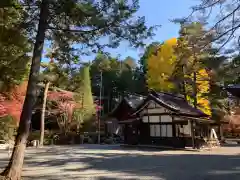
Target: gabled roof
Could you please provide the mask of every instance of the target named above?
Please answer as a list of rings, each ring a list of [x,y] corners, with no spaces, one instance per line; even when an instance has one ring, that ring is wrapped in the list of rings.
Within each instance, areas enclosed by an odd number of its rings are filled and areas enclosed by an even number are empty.
[[[119,118],[123,116],[126,116],[126,114],[130,114],[134,112],[137,107],[143,102],[144,98],[143,96],[133,95],[129,95],[125,97],[116,105],[116,107],[107,115],[110,117],[119,117]]]
[[[124,99],[128,104],[130,106],[135,109],[136,108],[137,108],[139,104],[143,102],[144,98],[146,98],[146,97],[134,95],[129,95],[126,97],[124,97]]]
[[[228,92],[232,94],[232,95],[237,97],[240,98],[240,84],[235,84],[237,85],[230,85],[225,88]]]
[[[139,112],[145,107],[147,106],[150,100],[152,100],[154,101],[161,106],[171,111],[176,115],[188,116],[195,117],[208,117],[208,115],[196,108],[195,108],[188,103],[183,97],[169,93],[162,93],[164,92],[159,93],[151,90],[147,98],[138,106],[133,114],[135,114]]]

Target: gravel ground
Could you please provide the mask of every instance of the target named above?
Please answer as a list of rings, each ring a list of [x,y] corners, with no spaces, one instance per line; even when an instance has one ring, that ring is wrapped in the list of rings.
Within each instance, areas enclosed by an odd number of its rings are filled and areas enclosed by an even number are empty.
[[[125,179],[138,180],[142,179],[151,180],[235,180],[240,180],[240,146],[236,147],[224,147],[202,152],[164,150],[166,151],[156,150],[146,150],[128,149],[113,145],[78,145],[74,146],[54,146],[35,149],[37,148],[28,148],[26,154],[23,174],[24,180],[60,180],[65,179],[69,180],[73,179],[114,180],[121,180]],[[7,164],[8,158],[8,152],[1,150],[0,153],[0,170]]]

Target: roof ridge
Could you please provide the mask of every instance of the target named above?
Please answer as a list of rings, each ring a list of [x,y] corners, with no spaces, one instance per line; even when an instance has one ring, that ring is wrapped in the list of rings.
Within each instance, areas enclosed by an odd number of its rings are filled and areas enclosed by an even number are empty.
[[[156,95],[160,94],[160,93],[168,95],[179,98],[184,99],[184,97],[181,97],[175,94],[168,92],[164,92],[162,91],[158,92],[154,90],[151,89],[150,92],[151,94]],[[182,93],[181,95],[183,96]]]
[[[178,98],[185,100],[185,99],[182,94],[177,94],[166,92],[156,92],[159,93],[166,94],[167,95]]]
[[[167,106],[177,111],[179,111],[179,108],[170,104],[159,98],[160,97],[156,94],[157,95],[153,94],[150,93],[150,96],[155,96],[153,97],[157,99],[156,100],[165,105],[166,106]]]
[[[166,104],[173,108],[177,110],[179,110],[179,108],[173,105],[168,103],[163,100],[161,100],[161,96],[159,95],[160,93],[164,94],[169,95],[172,97],[177,98],[183,100],[184,103],[186,103],[186,105],[193,108],[197,111],[198,111],[203,114],[205,114],[203,111],[198,108],[195,107],[190,104],[186,99],[175,95],[170,93],[161,92],[159,93],[153,90],[151,92],[150,90],[150,95],[154,96],[156,99],[162,101],[160,102],[164,102],[164,104]]]
[[[140,97],[146,97],[146,96],[138,94],[133,93],[131,94],[127,94],[127,97],[131,96]]]

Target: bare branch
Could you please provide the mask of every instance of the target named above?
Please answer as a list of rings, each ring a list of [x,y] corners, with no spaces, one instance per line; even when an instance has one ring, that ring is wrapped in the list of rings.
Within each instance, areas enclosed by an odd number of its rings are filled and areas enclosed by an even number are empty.
[[[227,40],[218,48],[217,52],[218,52],[233,38],[231,37],[235,37],[234,36],[235,31],[239,28],[233,28],[228,31],[228,32],[232,31]],[[238,27],[240,27],[239,25]]]
[[[226,15],[221,19],[215,23],[215,24],[211,29],[211,30],[215,29],[218,25],[219,24],[228,18],[232,15],[234,15],[236,11],[240,9],[240,5],[238,5],[237,8],[236,8],[230,13]]]
[[[101,28],[97,28],[92,30],[83,30],[71,29],[67,29],[57,28],[49,26],[47,29],[59,31],[68,32],[80,33],[84,34],[89,33],[89,34],[95,32],[99,30],[101,30]]]
[[[220,35],[211,42],[213,42],[217,40],[218,40],[226,35],[230,32],[232,31],[235,32],[240,26],[240,24],[236,25],[238,26],[233,27],[230,29],[226,31]]]
[[[228,4],[228,1],[218,0],[202,0],[202,4],[192,7],[192,11],[190,15],[185,20],[189,19],[190,20],[194,15],[196,13],[203,10],[209,10],[208,14],[205,18],[209,18],[212,13],[214,7],[218,5],[219,5],[220,9],[219,10],[220,17],[216,16],[218,17],[218,19],[209,30],[207,33],[215,31],[215,37],[210,43],[214,42],[215,42],[223,38],[227,39],[222,43],[217,52],[221,49],[234,38],[235,38],[235,34],[236,32],[240,27],[239,19],[239,15],[237,13],[240,9],[240,2],[239,0],[235,1],[231,1],[231,4]],[[238,42],[240,45],[240,38],[238,38]],[[231,6],[231,9],[226,9]],[[219,28],[221,28],[221,31],[219,31]],[[208,46],[209,44],[208,42],[208,44],[205,45]]]
[[[218,0],[216,1],[212,2],[214,3],[208,4],[209,1],[206,1],[205,5],[207,6],[201,5],[193,7],[193,10],[196,11],[197,11],[209,8],[215,6],[217,4],[221,3],[222,0]]]
[[[192,17],[195,12],[203,10],[209,8],[211,8],[210,12],[208,16],[210,16],[210,15],[212,11],[212,7],[221,2],[223,0],[217,0],[217,1],[210,4],[206,6],[203,5],[196,6],[192,7],[192,11],[188,17],[184,18],[185,21],[187,21],[191,18],[189,17]],[[209,2],[207,0],[205,3],[205,5]]]

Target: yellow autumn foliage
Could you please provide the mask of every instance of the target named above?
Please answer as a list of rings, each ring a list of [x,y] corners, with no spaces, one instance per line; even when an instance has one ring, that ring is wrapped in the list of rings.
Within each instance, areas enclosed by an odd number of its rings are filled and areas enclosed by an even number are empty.
[[[147,60],[147,81],[148,87],[157,91],[163,91],[167,92],[171,91],[177,87],[171,82],[169,80],[175,68],[178,56],[178,59],[182,57],[187,59],[186,65],[190,67],[194,63],[194,58],[191,52],[191,49],[186,49],[187,43],[183,44],[183,42],[179,42],[177,38],[171,38],[173,39],[166,40],[163,44],[159,46],[158,51]],[[211,115],[210,103],[205,95],[209,92],[209,76],[205,68],[198,70],[196,75],[197,79],[196,83],[198,92],[197,93],[197,107],[205,113]],[[187,94],[193,94],[193,86],[189,84],[185,84],[186,88]],[[188,96],[187,97],[188,102],[193,105],[193,99]],[[193,79],[193,73],[189,75],[185,75],[185,78]],[[180,47],[178,52],[176,52],[176,46],[182,46],[182,44],[185,48]]]
[[[209,76],[206,70],[204,69],[202,69],[198,71],[196,75],[197,79],[196,81],[197,91],[197,107],[206,114],[209,115],[211,115],[211,110],[210,103],[207,97],[207,93],[208,93],[210,88],[209,81]],[[189,103],[193,105],[194,103],[194,99],[189,96],[187,96],[187,101],[188,99]],[[186,85],[187,92],[188,91],[193,92],[193,87],[190,85]],[[189,77],[193,79],[193,74]]]
[[[169,91],[174,88],[174,84],[168,81],[174,69],[176,60],[176,56],[174,54],[174,47],[177,43],[177,39],[175,37],[164,42],[159,48],[157,52],[148,59],[147,63],[148,67],[147,78],[148,87],[158,91]]]
[[[197,76],[197,94],[197,104],[200,110],[201,110],[205,113],[209,115],[211,115],[211,111],[209,99],[208,101],[206,94],[209,93],[210,88],[209,81],[209,75],[205,69],[202,69],[198,71]]]

